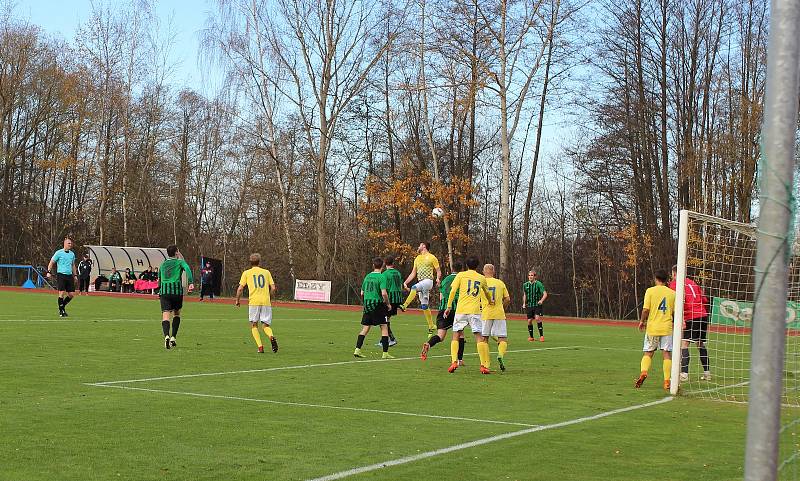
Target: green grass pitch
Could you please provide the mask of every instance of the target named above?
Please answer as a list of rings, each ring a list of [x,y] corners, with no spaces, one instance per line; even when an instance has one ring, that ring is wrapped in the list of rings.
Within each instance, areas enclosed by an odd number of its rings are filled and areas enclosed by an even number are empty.
[[[426,363],[418,359],[420,345],[428,336],[420,313],[401,314],[392,323],[400,343],[391,350],[396,360],[380,361],[375,329],[366,341],[367,363],[351,357],[361,313],[319,309],[275,308],[273,326],[281,347],[278,353],[257,354],[246,319],[247,311],[228,304],[186,303],[176,350],[164,350],[157,299],[78,297],[69,306],[69,319],[58,319],[54,295],[32,294],[0,291],[0,370],[0,480],[26,481],[47,480],[307,480],[410,457],[411,461],[347,476],[353,480],[728,480],[741,479],[746,406],[681,398],[606,416],[611,412],[663,400],[660,354],[656,356],[650,378],[639,391],[631,387],[639,369],[641,336],[634,328],[545,323],[546,343],[528,343],[524,322],[511,321],[506,373],[480,376],[474,342],[466,344],[466,366],[448,375],[449,341],[433,348]],[[492,441],[486,438],[525,430],[531,432]],[[436,451],[479,440],[482,444],[441,452]]]

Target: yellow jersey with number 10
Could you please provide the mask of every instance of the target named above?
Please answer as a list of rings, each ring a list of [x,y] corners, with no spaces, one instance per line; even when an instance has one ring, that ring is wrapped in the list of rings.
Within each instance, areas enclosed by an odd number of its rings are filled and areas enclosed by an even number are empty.
[[[643,309],[649,309],[646,332],[647,336],[662,336],[671,334],[673,330],[673,314],[675,302],[675,292],[667,287],[668,286],[654,286],[647,289],[644,298],[644,302]]]
[[[452,283],[447,305],[448,307],[452,306],[456,293],[458,293],[459,298],[455,314],[481,314],[481,297],[491,298],[486,285],[486,278],[482,275],[473,270],[467,270],[457,274]]]
[[[482,320],[506,320],[506,315],[503,303],[503,299],[509,296],[507,288],[502,280],[495,278],[486,278],[486,285],[491,297],[487,298],[485,297],[481,299],[482,305]],[[494,300],[494,305],[488,304],[488,299]]]
[[[274,283],[270,271],[256,266],[243,272],[239,284],[241,286],[247,286],[249,291],[248,305],[255,306],[271,306],[270,292],[270,288]]]

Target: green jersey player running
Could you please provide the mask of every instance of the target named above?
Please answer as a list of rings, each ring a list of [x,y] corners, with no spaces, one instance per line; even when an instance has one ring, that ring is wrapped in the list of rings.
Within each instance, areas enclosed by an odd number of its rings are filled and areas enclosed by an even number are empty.
[[[436,321],[437,332],[430,337],[423,345],[420,357],[423,361],[427,359],[427,354],[430,348],[441,342],[446,338],[447,330],[452,328],[455,316],[455,306],[457,305],[458,297],[457,293],[454,302],[454,307],[447,317],[443,315],[447,307],[446,303],[450,293],[452,283],[458,272],[463,271],[463,263],[456,260],[453,264],[453,272],[444,278],[440,284],[440,304]],[[463,367],[464,338],[459,339],[458,356],[458,364]]]

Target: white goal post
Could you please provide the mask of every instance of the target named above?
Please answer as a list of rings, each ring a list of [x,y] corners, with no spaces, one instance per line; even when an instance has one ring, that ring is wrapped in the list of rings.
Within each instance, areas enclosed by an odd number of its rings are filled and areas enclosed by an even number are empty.
[[[748,403],[750,386],[752,313],[756,296],[756,226],[685,210],[680,210],[673,340],[673,355],[671,393],[713,400],[744,403]],[[788,407],[800,407],[800,263],[797,256],[791,255],[786,323],[787,334],[785,348],[782,403]],[[689,343],[689,372],[681,380],[681,370],[685,291],[683,287],[687,277],[698,284],[707,300],[707,339],[704,345],[707,351],[707,362],[710,366],[710,378],[705,380],[697,343]]]

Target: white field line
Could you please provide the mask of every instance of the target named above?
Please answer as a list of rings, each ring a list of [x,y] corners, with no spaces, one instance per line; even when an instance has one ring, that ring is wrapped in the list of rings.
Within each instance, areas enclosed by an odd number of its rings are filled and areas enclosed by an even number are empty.
[[[714,388],[710,388],[698,391],[690,391],[685,394],[689,395],[702,394],[719,391],[732,388],[744,386],[749,384],[749,381],[745,381],[736,384],[719,386]]]
[[[418,356],[411,357],[388,359],[375,359],[342,361],[326,363],[287,366],[257,369],[203,373],[188,374],[123,380],[98,382],[92,383],[84,383],[85,385],[102,387],[110,385],[178,379],[230,375],[262,372],[266,372],[336,366],[377,362],[394,362],[414,360],[419,360]],[[509,350],[508,353],[530,352],[556,350],[577,349],[583,346],[561,346],[559,347],[542,348],[518,350]],[[429,358],[437,358],[450,357],[449,353],[444,355],[429,356]],[[472,357],[478,354],[475,353],[464,354]]]
[[[355,468],[312,479],[311,481],[332,481],[355,475],[393,466],[409,463],[460,450],[491,443],[515,437],[536,432],[560,428],[595,420],[618,414],[658,405],[671,401],[673,397],[669,396],[659,400],[651,402],[613,410],[598,414],[552,424],[534,427],[530,428],[480,439],[410,456]]]
[[[796,451],[793,455],[786,459],[782,461],[778,468],[778,471],[781,471],[786,465],[791,463],[797,458],[800,453]]]
[[[299,407],[306,407],[361,412],[418,417],[448,420],[464,421],[517,426],[537,427],[539,425],[523,423],[497,420],[478,419],[462,417],[434,415],[426,414],[353,407],[318,404],[299,402],[292,402],[234,396],[167,390],[103,384],[91,384],[91,386],[109,388],[159,393],[217,399],[232,400],[252,402]]]

